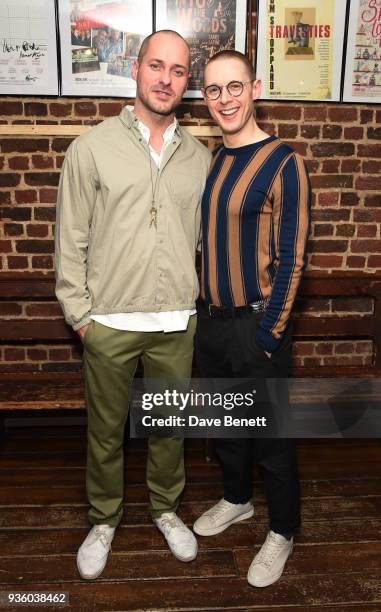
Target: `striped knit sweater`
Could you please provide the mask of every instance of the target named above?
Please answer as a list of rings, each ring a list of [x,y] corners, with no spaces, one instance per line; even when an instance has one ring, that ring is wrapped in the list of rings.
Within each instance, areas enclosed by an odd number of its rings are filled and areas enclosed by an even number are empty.
[[[216,149],[207,181],[202,203],[202,227],[203,243],[201,296],[208,303],[229,307],[246,305],[264,299],[268,300],[265,312],[258,327],[256,342],[262,349],[272,352],[276,349],[287,325],[297,290],[306,262],[306,244],[309,232],[311,191],[309,178],[302,158],[288,146],[272,135],[263,141],[236,148],[220,147]]]

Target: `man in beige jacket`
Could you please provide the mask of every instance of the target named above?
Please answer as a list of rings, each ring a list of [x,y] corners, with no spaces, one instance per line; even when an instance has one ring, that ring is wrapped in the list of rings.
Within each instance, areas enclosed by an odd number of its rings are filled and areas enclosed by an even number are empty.
[[[123,434],[127,417],[130,385],[140,357],[147,378],[190,378],[195,324],[195,300],[199,292],[194,260],[200,221],[200,200],[210,159],[209,152],[177,123],[174,113],[186,89],[190,62],[189,48],[182,37],[171,31],[162,31],[150,36],[143,43],[132,73],[138,85],[135,106],[124,108],[119,117],[108,119],[74,141],[68,151],[62,171],[57,205],[56,254],[57,294],[67,321],[83,339],[88,422],[87,492],[90,504],[89,517],[93,527],[78,552],[77,563],[81,577],[89,579],[96,578],[104,569],[115,530],[121,519],[123,506]],[[191,561],[197,555],[197,543],[192,533],[175,513],[184,485],[183,440],[174,438],[150,438],[147,465],[147,482],[153,519],[165,537],[173,554],[182,561]]]

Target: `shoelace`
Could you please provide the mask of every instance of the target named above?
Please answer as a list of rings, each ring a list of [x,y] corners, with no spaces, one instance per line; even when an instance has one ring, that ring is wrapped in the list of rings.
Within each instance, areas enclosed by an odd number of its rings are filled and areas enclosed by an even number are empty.
[[[214,521],[220,517],[224,512],[230,509],[231,505],[231,504],[224,499],[222,499],[213,507],[208,511],[206,513],[211,520]]]
[[[262,548],[255,563],[260,563],[264,565],[268,568],[270,568],[274,560],[279,553],[282,549],[284,545],[283,543],[278,541],[277,537],[273,534],[269,534],[266,539],[265,543]]]
[[[167,537],[172,529],[176,528],[184,535],[188,537],[189,533],[187,528],[179,518],[176,514],[172,517],[161,517],[161,526],[163,530],[166,537]]]
[[[94,531],[94,535],[102,544],[106,549],[110,546],[111,538],[107,533],[104,528],[100,527],[96,527]]]

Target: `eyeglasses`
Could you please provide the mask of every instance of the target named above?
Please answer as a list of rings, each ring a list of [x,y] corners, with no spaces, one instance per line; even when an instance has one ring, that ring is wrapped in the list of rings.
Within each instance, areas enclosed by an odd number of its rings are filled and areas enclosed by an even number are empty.
[[[221,86],[213,84],[201,90],[207,99],[212,100],[216,100],[220,98],[222,92],[225,87],[230,95],[234,97],[237,97],[241,95],[243,91],[244,85],[255,82],[252,80],[246,82],[236,81],[232,81],[225,85]]]

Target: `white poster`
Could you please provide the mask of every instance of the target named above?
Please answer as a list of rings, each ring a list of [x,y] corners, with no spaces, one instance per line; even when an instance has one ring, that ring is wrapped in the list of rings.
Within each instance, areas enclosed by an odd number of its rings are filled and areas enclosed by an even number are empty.
[[[349,22],[343,101],[351,101],[377,103],[381,103],[381,0],[351,0]]]
[[[55,5],[53,0],[0,0],[0,94],[39,95],[58,95]]]
[[[127,97],[136,96],[136,83],[131,77],[131,68],[138,55],[141,44],[145,37],[152,33],[152,0],[58,0],[61,49],[62,85],[62,95],[106,96]]]

